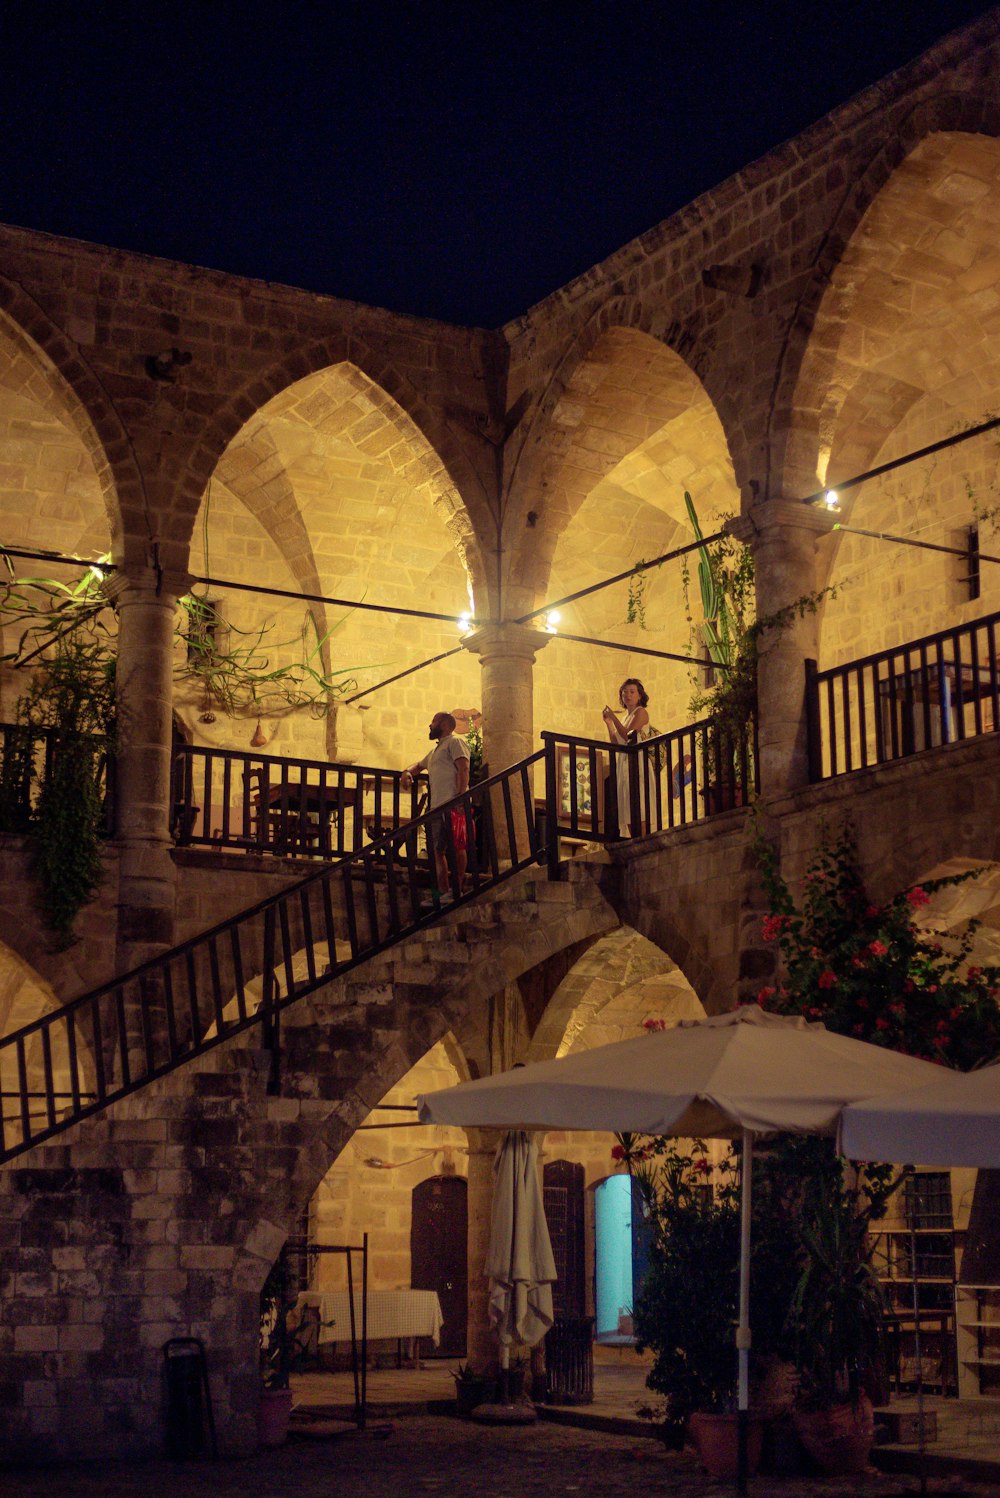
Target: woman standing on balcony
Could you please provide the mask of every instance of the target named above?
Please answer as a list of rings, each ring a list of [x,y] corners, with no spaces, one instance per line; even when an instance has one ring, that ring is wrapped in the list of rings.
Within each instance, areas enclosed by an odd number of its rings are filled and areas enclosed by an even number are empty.
[[[654,735],[647,710],[648,696],[641,682],[635,678],[627,678],[620,686],[618,694],[622,712],[621,717],[606,705],[602,715],[611,743],[621,746],[637,743]],[[615,774],[619,836],[638,836],[648,831],[648,791],[643,763],[639,763],[640,818],[636,822],[631,815],[629,780],[630,755],[618,754]]]

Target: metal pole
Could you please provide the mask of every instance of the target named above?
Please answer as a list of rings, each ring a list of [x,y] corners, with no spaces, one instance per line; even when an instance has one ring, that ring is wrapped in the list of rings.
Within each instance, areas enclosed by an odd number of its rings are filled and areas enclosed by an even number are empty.
[[[749,1464],[748,1451],[749,1423],[749,1354],[751,1343],[750,1314],[750,1265],[753,1137],[750,1131],[744,1127],[742,1137],[740,1261],[739,1284],[739,1319],[736,1334],[738,1361],[738,1446],[737,1491],[741,1498],[748,1493]]]

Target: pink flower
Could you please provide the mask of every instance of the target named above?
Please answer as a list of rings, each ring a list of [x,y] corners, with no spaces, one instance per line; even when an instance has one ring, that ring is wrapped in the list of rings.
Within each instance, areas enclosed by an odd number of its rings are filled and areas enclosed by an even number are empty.
[[[822,1015],[822,1011],[819,1007],[814,1006],[807,1008],[806,1015],[811,1018],[817,1018]]]
[[[837,982],[837,975],[827,967],[819,976],[817,981],[818,985],[821,989],[830,989],[836,986]]]
[[[770,915],[764,918],[762,925],[762,936],[765,941],[773,941],[778,937],[786,925],[787,917],[780,915]]]
[[[938,991],[938,984],[928,985],[926,992],[930,994],[936,994]]]
[[[871,955],[878,957],[885,956],[888,952],[888,948],[881,940],[876,939],[869,944],[868,949]]]
[[[643,1028],[650,1032],[664,1031],[669,1028],[667,1021],[661,1018],[647,1018],[643,1023]]]
[[[930,897],[924,889],[920,886],[916,886],[907,892],[906,897],[908,902],[912,907],[917,908],[927,905],[930,901]]]
[[[759,992],[757,996],[757,1004],[763,1007],[769,999],[773,997],[776,992],[776,988],[772,986],[765,986]]]

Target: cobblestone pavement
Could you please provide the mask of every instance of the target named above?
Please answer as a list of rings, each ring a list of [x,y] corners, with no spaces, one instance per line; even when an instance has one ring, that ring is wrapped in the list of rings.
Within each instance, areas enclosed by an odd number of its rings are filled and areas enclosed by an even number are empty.
[[[294,1437],[284,1449],[240,1461],[173,1463],[161,1461],[129,1466],[106,1463],[4,1471],[0,1483],[6,1498],[118,1498],[141,1494],[145,1498],[414,1498],[592,1498],[636,1498],[731,1498],[734,1485],[706,1479],[693,1456],[667,1453],[653,1440],[542,1424],[517,1428],[488,1428],[448,1418],[425,1416],[394,1420],[391,1435],[380,1438],[376,1431],[330,1438]],[[755,1478],[750,1486],[754,1498],[890,1498],[918,1489],[916,1481],[872,1473],[841,1480]],[[950,1492],[996,1498],[996,1487],[937,1479],[932,1484],[933,1493]]]

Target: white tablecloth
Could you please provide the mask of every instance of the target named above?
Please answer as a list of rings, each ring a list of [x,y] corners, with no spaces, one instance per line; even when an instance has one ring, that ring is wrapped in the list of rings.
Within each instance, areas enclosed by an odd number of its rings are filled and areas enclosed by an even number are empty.
[[[381,1338],[394,1339],[428,1336],[437,1345],[443,1318],[438,1295],[434,1290],[368,1291],[367,1335],[369,1340]],[[297,1306],[315,1306],[319,1308],[321,1321],[319,1342],[349,1341],[351,1336],[351,1318],[348,1291],[333,1292],[301,1292],[297,1299]],[[361,1341],[361,1294],[356,1290],[354,1297],[356,1337]]]

